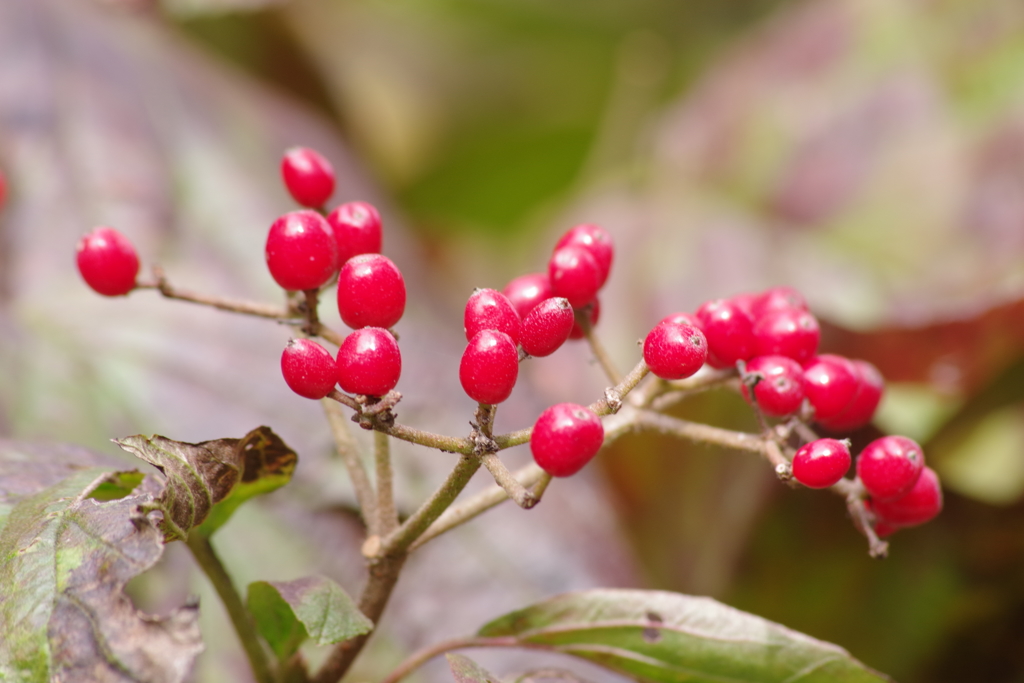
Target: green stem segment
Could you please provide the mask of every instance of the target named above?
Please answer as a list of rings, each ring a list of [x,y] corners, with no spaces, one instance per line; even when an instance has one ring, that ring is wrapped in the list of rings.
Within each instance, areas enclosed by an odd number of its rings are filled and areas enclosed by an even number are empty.
[[[209,537],[194,531],[188,537],[186,544],[202,570],[213,585],[227,612],[248,659],[254,676],[258,683],[274,683],[275,679],[268,659],[251,617],[224,566],[212,547]]]

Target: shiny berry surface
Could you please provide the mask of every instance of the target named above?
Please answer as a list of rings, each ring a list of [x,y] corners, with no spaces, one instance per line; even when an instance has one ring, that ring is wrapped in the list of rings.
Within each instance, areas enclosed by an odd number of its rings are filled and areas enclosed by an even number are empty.
[[[580,310],[574,309],[574,317],[586,315],[586,319],[592,328],[596,326],[600,318],[601,311],[600,300],[596,297],[589,305]],[[577,340],[585,338],[585,333],[582,327],[577,320],[574,324],[569,336],[569,340]]]
[[[795,479],[802,484],[810,488],[826,488],[835,484],[846,474],[850,467],[852,458],[848,447],[844,442],[827,438],[823,438],[807,443],[798,449],[792,460],[792,472]]]
[[[531,311],[522,322],[520,337],[520,343],[524,351],[531,356],[542,357],[552,354],[566,342],[575,324],[573,309],[565,298],[551,298],[542,302]]]
[[[604,430],[600,419],[587,407],[570,403],[561,403],[547,408],[536,421],[531,434],[530,445],[535,463],[554,477],[566,477],[579,472],[597,453],[603,444]]]
[[[586,247],[575,245],[568,245],[556,250],[550,259],[548,272],[553,295],[566,298],[577,311],[595,298],[601,285],[601,271],[597,261]]]
[[[830,354],[822,354],[813,358],[804,365],[804,386],[806,394],[814,410],[815,419],[820,422],[829,420],[841,414],[852,402],[859,384],[856,369],[850,360],[841,356]]]
[[[869,443],[858,456],[856,471],[865,488],[872,497],[878,501],[886,501],[895,499],[905,495],[913,488],[925,466],[925,458],[921,447],[914,441],[908,437],[892,435],[883,437]]]
[[[350,393],[381,397],[395,387],[400,377],[402,365],[400,352],[397,342],[388,330],[377,327],[365,327],[354,331],[345,338],[339,350],[337,358],[338,382],[343,390]]]
[[[375,207],[366,202],[355,201],[343,204],[334,209],[327,217],[337,243],[340,264],[344,264],[347,260],[357,255],[369,253],[380,253],[382,246],[382,225],[381,218]]]
[[[581,246],[588,250],[594,258],[600,268],[599,287],[604,285],[609,275],[614,255],[614,246],[611,237],[605,230],[594,224],[581,224],[572,228],[560,238],[555,247],[555,251],[567,245],[576,245]]]
[[[76,261],[79,272],[86,283],[96,292],[105,296],[117,296],[126,294],[134,288],[139,267],[138,256],[132,243],[119,232],[109,227],[98,227],[80,239],[76,248]]]
[[[756,319],[753,329],[755,341],[755,351],[757,355],[783,355],[803,364],[816,354],[820,340],[820,329],[816,318],[808,311],[790,308],[771,311]]]
[[[531,273],[514,278],[503,288],[502,292],[511,302],[519,314],[521,319],[525,318],[534,307],[543,301],[553,297],[548,273]]]
[[[750,311],[755,318],[759,318],[773,311],[786,310],[800,310],[807,311],[809,307],[803,295],[793,287],[779,286],[764,291],[753,297],[750,306]]]
[[[791,358],[773,355],[755,357],[746,363],[746,371],[748,375],[755,374],[760,377],[753,388],[753,397],[764,414],[774,417],[783,417],[796,413],[800,408],[805,396],[802,367]],[[752,399],[747,381],[741,383],[741,392],[749,403]]]
[[[696,316],[692,314],[684,312],[677,312],[664,317],[659,322],[659,324],[669,322],[694,326],[700,328],[700,323]]]
[[[497,330],[508,334],[514,343],[519,343],[521,322],[519,315],[510,301],[502,293],[492,289],[479,288],[468,299],[464,312],[464,328],[467,341],[481,331],[487,329]]]
[[[332,231],[324,218],[314,211],[300,210],[284,214],[272,224],[268,233],[265,250],[266,263],[273,278],[283,289],[297,291],[315,289],[326,283],[337,271],[339,264],[336,244]]]
[[[281,371],[287,385],[298,395],[311,399],[322,399],[335,387],[338,377],[338,371],[335,359],[332,354],[319,344],[309,339],[294,339],[289,341],[281,356]]]
[[[851,401],[839,414],[832,418],[821,421],[822,425],[831,431],[844,431],[853,430],[870,423],[881,400],[884,389],[884,380],[877,368],[871,363],[861,360],[852,360],[857,380],[857,388]]]
[[[475,335],[468,344],[461,359],[459,374],[462,387],[469,397],[480,403],[489,404],[497,404],[503,402],[510,396],[518,377],[518,349],[509,336],[503,332],[492,330],[483,330]]]
[[[754,356],[753,319],[733,301],[722,299],[716,299],[702,304],[695,313],[708,344],[708,363],[717,368],[726,368],[734,366],[737,360],[746,360]]]
[[[695,326],[668,321],[659,323],[647,335],[643,344],[643,357],[653,374],[663,379],[672,380],[681,379],[692,376],[703,366],[707,358],[707,343],[703,333]]]
[[[929,521],[939,514],[943,506],[943,497],[940,482],[936,473],[930,467],[925,467],[909,492],[898,498],[886,501],[876,499],[871,501],[871,508],[881,522],[899,528],[919,525]]]
[[[381,254],[363,254],[351,258],[344,265],[339,273],[337,293],[338,309],[343,322],[351,328],[373,327],[390,328],[400,320],[405,310],[406,298],[406,288],[401,272],[391,260]]]
[[[298,204],[313,209],[321,207],[328,201],[334,192],[335,176],[332,166],[324,157],[313,149],[302,147],[295,147],[286,151],[281,161],[280,172],[286,188]]]

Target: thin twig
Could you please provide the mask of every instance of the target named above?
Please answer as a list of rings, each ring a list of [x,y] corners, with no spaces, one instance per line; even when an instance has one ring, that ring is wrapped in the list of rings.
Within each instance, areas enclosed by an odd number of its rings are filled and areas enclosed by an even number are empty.
[[[635,416],[637,428],[652,429],[661,433],[697,443],[718,446],[761,454],[765,454],[765,439],[758,435],[724,429],[681,419],[646,410],[638,410]]]
[[[494,452],[480,456],[481,461],[491,474],[496,482],[518,506],[524,509],[531,509],[539,502],[537,498],[515,478]]]
[[[364,523],[368,526],[370,535],[379,535],[380,531],[376,526],[378,516],[376,512],[376,497],[357,444],[352,437],[347,424],[347,419],[335,400],[323,399],[321,404],[326,415],[335,442],[336,450],[348,472]]]
[[[575,318],[577,323],[583,331],[586,339],[596,359],[601,366],[605,374],[614,385],[622,382],[622,374],[616,367],[610,356],[595,334],[590,319],[590,311],[585,307],[575,312]]]
[[[221,600],[227,612],[248,659],[254,677],[258,683],[274,683],[274,676],[265,650],[258,635],[251,615],[245,607],[240,596],[224,566],[214,550],[208,537],[197,532],[192,532],[185,542],[197,563],[210,581]]]
[[[718,387],[727,385],[738,377],[735,369],[723,369],[706,371],[687,379],[670,382],[662,380],[656,383],[652,383],[637,402],[638,407],[648,407],[656,411],[662,411],[690,397]]]
[[[622,406],[622,400],[633,391],[650,371],[645,361],[641,358],[633,369],[613,387],[606,389],[604,398],[593,403],[588,407],[600,417],[618,412]]]
[[[377,500],[378,533],[383,536],[392,532],[398,525],[398,517],[394,499],[393,474],[390,453],[390,437],[380,432],[374,432],[374,447]]]
[[[550,650],[554,647],[526,643],[510,636],[489,638],[481,637],[471,637],[456,639],[440,642],[422,649],[412,654],[387,676],[380,683],[396,683],[411,673],[431,659],[452,650],[469,648],[492,647],[521,647],[531,649]]]

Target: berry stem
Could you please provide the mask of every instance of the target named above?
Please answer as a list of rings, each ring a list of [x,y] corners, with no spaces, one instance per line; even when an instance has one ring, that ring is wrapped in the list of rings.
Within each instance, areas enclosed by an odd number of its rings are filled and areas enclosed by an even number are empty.
[[[371,535],[381,533],[373,527],[377,518],[376,509],[376,498],[358,447],[350,432],[345,415],[336,401],[322,398],[321,403],[327,418],[335,443],[336,451],[345,466],[350,478],[363,520],[368,527]]]
[[[198,564],[213,586],[225,608],[245,652],[257,683],[274,683],[275,679],[266,653],[258,635],[252,617],[246,608],[231,578],[212,545],[208,537],[195,531],[188,535],[186,544]]]
[[[742,432],[733,431],[693,422],[647,410],[637,410],[635,415],[636,427],[642,429],[649,429],[697,443],[722,446],[728,448],[766,455],[765,440],[761,436]]]
[[[517,505],[524,509],[529,509],[535,506],[539,501],[537,497],[515,478],[495,453],[488,453],[480,456],[481,462],[488,470],[496,482]]]
[[[633,369],[613,387],[606,390],[605,397],[589,405],[589,409],[599,416],[604,416],[618,412],[622,399],[633,391],[650,371],[645,361],[641,358]]]
[[[318,315],[319,289],[309,289],[303,291],[305,299],[303,308],[306,318],[306,323],[303,327],[303,332],[311,336],[320,336],[321,330],[321,325]]]
[[[683,380],[671,381],[660,380],[645,387],[645,391],[638,398],[638,404],[642,407],[648,407],[656,411],[662,411],[676,404],[689,397],[726,384],[735,379],[738,375],[734,369],[722,369],[704,373]]]
[[[595,334],[589,316],[589,311],[582,309],[574,314],[577,323],[583,331],[586,339],[596,359],[601,366],[605,374],[613,384],[620,384],[623,380],[621,372],[617,369],[610,356]]]
[[[394,499],[393,472],[390,454],[390,437],[382,432],[374,431],[374,442],[375,469],[377,489],[376,505],[377,521],[377,533],[384,535],[392,532],[398,525],[398,516]]]

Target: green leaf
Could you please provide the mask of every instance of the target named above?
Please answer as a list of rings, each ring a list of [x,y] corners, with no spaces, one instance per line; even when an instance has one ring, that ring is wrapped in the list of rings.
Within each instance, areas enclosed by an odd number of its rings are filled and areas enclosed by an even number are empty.
[[[472,660],[465,656],[449,652],[446,656],[453,675],[457,683],[499,683],[499,679]]]
[[[132,681],[151,683],[176,683],[185,679],[202,647],[195,605],[186,605],[163,618],[140,614],[123,591],[126,582],[155,564],[164,550],[157,521],[139,511],[161,493],[162,482],[151,476],[138,485],[137,473],[111,472],[89,467],[20,501],[12,508],[0,535],[0,654],[0,680],[21,683],[86,680],[95,682]],[[133,493],[109,499],[130,489]]]
[[[632,590],[597,590],[565,594],[501,617],[480,629],[480,637],[512,637],[524,644],[573,655],[640,679],[668,683],[698,682],[865,683],[891,680],[864,666],[843,649],[732,608],[708,598],[687,596],[668,592]]]
[[[285,582],[256,581],[248,587],[247,606],[254,617],[259,631],[281,662],[285,661],[294,653],[306,638],[310,638],[318,645],[327,645],[345,641],[370,632],[374,624],[361,613],[351,599],[339,585],[327,577],[312,576]]]
[[[138,435],[115,441],[119,446],[153,465],[164,474],[168,482],[161,496],[154,501],[153,508],[164,512],[162,524],[166,541],[186,539],[192,529],[204,525],[199,532],[208,536],[225,523],[239,505],[253,496],[276,489],[289,481],[298,457],[269,427],[259,427],[240,439],[221,439],[194,444],[174,441],[161,436],[146,437]]]

